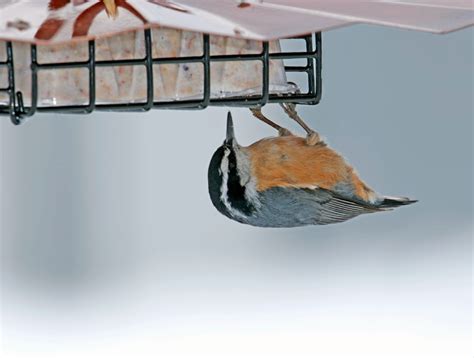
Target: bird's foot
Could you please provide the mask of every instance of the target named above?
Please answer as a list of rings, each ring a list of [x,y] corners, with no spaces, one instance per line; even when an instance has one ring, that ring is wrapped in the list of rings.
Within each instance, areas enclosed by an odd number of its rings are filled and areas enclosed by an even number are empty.
[[[293,135],[288,129],[281,127],[278,131],[279,136],[291,136]]]
[[[317,144],[322,141],[321,140],[320,135],[316,132],[315,131],[312,131],[307,135],[306,140],[306,144],[309,146],[313,146]]]

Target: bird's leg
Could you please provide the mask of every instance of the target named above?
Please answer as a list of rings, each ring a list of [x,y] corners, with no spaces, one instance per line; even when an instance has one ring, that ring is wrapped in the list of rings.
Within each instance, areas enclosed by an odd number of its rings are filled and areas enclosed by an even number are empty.
[[[278,131],[280,137],[281,136],[285,136],[292,135],[292,133],[287,129],[280,126],[263,115],[262,111],[261,113],[261,108],[257,107],[253,108],[250,108],[250,110],[255,117],[268,125],[269,125]]]
[[[298,114],[296,110],[296,105],[292,103],[286,103],[288,104],[281,103],[280,105],[288,116],[295,121],[305,130],[307,134],[306,141],[308,145],[314,145],[321,141],[319,134],[315,131],[310,128],[301,118]]]

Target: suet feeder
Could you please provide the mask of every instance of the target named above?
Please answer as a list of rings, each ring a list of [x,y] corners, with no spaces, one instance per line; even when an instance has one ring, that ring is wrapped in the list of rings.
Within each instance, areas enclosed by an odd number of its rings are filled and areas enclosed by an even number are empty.
[[[463,0],[323,1],[273,1],[132,0],[10,0],[0,5],[0,115],[8,116],[15,125],[38,112],[71,113],[90,113],[96,110],[109,111],[147,111],[151,109],[203,109],[209,106],[260,107],[270,103],[289,103],[315,105],[320,101],[322,90],[322,54],[321,31],[361,23],[377,24],[444,34],[474,24],[474,13],[471,2]],[[302,51],[283,51],[279,45],[281,40],[303,44]],[[302,73],[295,82],[290,82],[293,73]]]

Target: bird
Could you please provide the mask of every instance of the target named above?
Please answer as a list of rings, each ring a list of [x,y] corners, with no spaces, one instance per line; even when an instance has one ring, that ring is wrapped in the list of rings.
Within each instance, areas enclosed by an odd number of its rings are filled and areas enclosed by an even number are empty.
[[[327,145],[318,133],[308,127],[298,115],[293,104],[282,105],[287,114],[301,125],[307,132],[306,138],[294,134],[265,117],[258,108],[252,109],[252,113],[258,118],[278,130],[278,136],[264,138],[248,146],[240,146],[235,137],[232,113],[228,111],[226,137],[223,143],[214,153],[208,168],[208,188],[211,201],[218,211],[229,218],[238,222],[258,227],[289,228],[310,225],[323,225],[343,222],[363,214],[381,212],[417,202],[406,197],[396,197],[379,195],[361,180],[356,172],[341,155]]]

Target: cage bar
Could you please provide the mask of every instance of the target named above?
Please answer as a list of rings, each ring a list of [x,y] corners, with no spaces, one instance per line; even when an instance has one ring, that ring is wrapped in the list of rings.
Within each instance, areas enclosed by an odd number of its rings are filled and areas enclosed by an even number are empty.
[[[30,46],[31,58],[31,106],[24,106],[23,93],[15,90],[14,56],[12,42],[6,42],[7,60],[0,63],[0,68],[6,67],[8,74],[8,87],[0,88],[0,92],[8,93],[9,103],[6,105],[0,104],[0,115],[9,116],[13,124],[20,124],[27,118],[38,112],[55,113],[91,113],[95,111],[148,111],[152,109],[203,109],[209,106],[244,107],[264,106],[268,103],[289,103],[315,105],[320,102],[322,90],[322,42],[320,33],[313,34],[289,40],[305,40],[305,51],[269,53],[269,42],[263,42],[262,52],[257,54],[215,55],[210,55],[210,40],[209,35],[203,33],[203,50],[201,56],[158,58],[152,58],[152,38],[150,29],[145,29],[144,33],[145,45],[145,57],[140,59],[126,59],[97,61],[95,57],[95,41],[88,41],[88,57],[87,61],[56,63],[38,63],[37,56],[37,48],[34,44]],[[147,87],[146,101],[142,102],[116,103],[106,104],[96,102],[96,68],[110,66],[145,66]],[[38,72],[42,70],[55,70],[69,68],[87,68],[89,76],[89,103],[84,105],[38,106],[38,92],[41,85],[38,81]],[[153,64],[181,64],[183,63],[202,63],[204,73],[202,98],[166,101],[155,101],[153,83]],[[260,61],[262,65],[262,85],[261,94],[255,95],[236,96],[225,98],[211,98],[211,63],[224,61]],[[302,93],[288,93],[278,94],[270,93],[269,84],[270,60],[293,60],[296,59],[305,59],[307,64],[299,66],[283,66],[286,73],[298,72],[306,74],[308,92]]]

